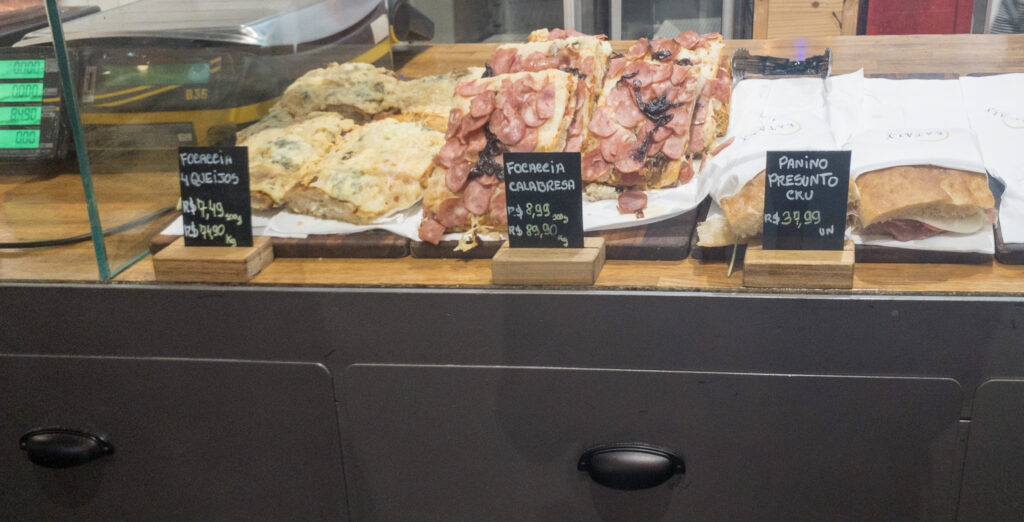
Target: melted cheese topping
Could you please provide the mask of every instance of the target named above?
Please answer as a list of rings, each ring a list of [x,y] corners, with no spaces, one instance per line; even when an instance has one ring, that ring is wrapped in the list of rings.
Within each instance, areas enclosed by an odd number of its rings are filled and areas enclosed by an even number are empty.
[[[356,128],[353,122],[333,113],[312,113],[306,118],[293,121],[287,126],[276,128],[269,128],[255,133],[239,142],[239,145],[248,147],[250,174],[250,191],[267,193],[276,204],[280,204],[286,192],[299,183],[304,175],[304,169],[326,153],[341,138],[342,134]]]
[[[412,206],[422,195],[422,178],[429,170],[434,157],[444,142],[444,135],[418,123],[401,122],[384,118],[366,125],[347,135],[311,170],[308,186],[321,190],[334,199],[351,203],[357,207],[355,214],[362,216],[378,216]]]

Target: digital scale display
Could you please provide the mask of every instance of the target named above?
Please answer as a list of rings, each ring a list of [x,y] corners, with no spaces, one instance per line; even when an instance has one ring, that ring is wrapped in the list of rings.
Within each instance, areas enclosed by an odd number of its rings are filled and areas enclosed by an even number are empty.
[[[51,49],[19,49],[5,48],[0,50],[0,161],[43,160],[59,157],[66,148],[65,130],[62,126],[61,95],[59,85],[59,73]]]
[[[42,106],[26,106],[22,107],[16,106],[14,107],[0,107],[0,126],[9,126],[40,125],[42,118]]]
[[[43,79],[45,72],[45,60],[40,59],[34,60],[0,60],[0,79]]]
[[[34,149],[39,147],[41,134],[41,130],[37,129],[22,130],[0,129],[0,149]]]
[[[0,103],[13,103],[36,102],[41,102],[43,97],[43,82],[35,83],[0,83]]]

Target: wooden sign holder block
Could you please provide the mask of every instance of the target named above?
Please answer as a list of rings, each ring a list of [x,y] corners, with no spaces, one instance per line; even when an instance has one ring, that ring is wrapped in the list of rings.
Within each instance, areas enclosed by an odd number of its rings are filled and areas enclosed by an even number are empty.
[[[492,283],[497,284],[519,284],[523,285],[546,284],[589,285],[594,284],[605,262],[605,240],[599,237],[585,237],[583,248],[573,249],[549,248],[511,248],[507,241],[492,258]]]
[[[760,244],[748,244],[746,251],[743,269],[743,285],[747,287],[766,288],[804,288],[827,289],[852,289],[855,257],[854,242],[846,239],[843,250],[763,250]]]
[[[198,247],[185,247],[184,238],[180,238],[153,256],[155,276],[158,281],[246,283],[274,260],[273,250],[269,237],[258,236],[253,239],[253,247],[230,247],[226,246]]]

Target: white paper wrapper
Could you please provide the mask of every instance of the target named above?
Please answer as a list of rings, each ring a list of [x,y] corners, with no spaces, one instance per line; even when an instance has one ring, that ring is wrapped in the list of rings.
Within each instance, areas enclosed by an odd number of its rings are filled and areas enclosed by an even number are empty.
[[[931,165],[982,173],[986,172],[976,136],[970,128],[960,84],[958,80],[905,80],[865,79],[863,105],[856,131],[845,145],[852,149],[851,180],[866,172],[899,165]],[[913,250],[980,253],[990,254],[994,253],[994,235],[991,227],[986,226],[974,234],[957,234],[946,232],[922,240],[898,241],[888,235],[869,235],[849,234],[856,243]]]
[[[816,78],[757,79],[741,81],[737,84],[732,97],[729,132],[725,139],[735,138],[734,142],[711,161],[706,172],[709,178],[709,193],[716,202],[733,195],[765,168],[767,150],[836,150],[841,148],[833,130],[833,120],[838,122],[839,131],[844,137],[852,131],[861,102],[860,97],[863,73],[859,72],[833,77],[826,81]]]
[[[352,234],[377,229],[386,230],[400,236],[418,240],[418,232],[421,221],[422,213],[421,205],[418,203],[405,210],[379,219],[369,225],[357,225],[340,221],[324,219],[283,211],[271,218],[266,229],[266,234],[275,237],[306,237],[312,234]]]
[[[938,235],[923,239],[908,241],[899,241],[888,235],[858,235],[851,230],[847,230],[846,236],[854,241],[858,245],[868,245],[898,248],[909,250],[994,254],[994,233],[991,226],[987,226],[973,234],[958,234],[947,232]]]
[[[643,211],[643,218],[638,218],[633,214],[621,214],[617,208],[618,203],[616,199],[591,202],[584,199],[582,207],[584,232],[617,229],[645,225],[665,220],[689,212],[698,206],[707,197],[707,171],[697,174],[688,184],[646,191],[648,199],[647,207]],[[699,170],[699,163],[694,168]]]
[[[851,179],[855,179],[865,173],[896,166],[924,164],[973,172],[985,173],[985,168],[974,133],[966,128],[910,127],[883,130],[873,129],[857,134],[846,145],[854,151],[851,161]]]
[[[1006,189],[1000,202],[999,219],[1004,243],[1024,243],[1024,162],[1020,158],[1020,152],[1024,142],[1024,74],[1007,74],[987,77],[961,77],[960,81],[971,127],[978,136],[982,155],[987,170],[1005,183]]]
[[[856,130],[846,144],[853,152],[851,163],[851,177],[855,178],[863,173],[900,165],[928,164],[943,167],[985,173],[984,165],[975,135],[970,129],[959,81],[955,80],[907,80],[865,79],[864,84],[863,104]]]

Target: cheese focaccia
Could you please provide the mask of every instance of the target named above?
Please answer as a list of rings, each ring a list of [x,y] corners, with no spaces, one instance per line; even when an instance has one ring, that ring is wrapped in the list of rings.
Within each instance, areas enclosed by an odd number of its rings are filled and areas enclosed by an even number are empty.
[[[411,206],[421,197],[425,178],[431,167],[433,158],[444,142],[444,135],[420,123],[401,122],[393,119],[382,119],[357,128],[336,143],[323,158],[306,169],[306,175],[300,184],[291,189],[284,198],[289,210],[298,213],[359,224],[368,224],[382,217]]]
[[[286,89],[278,105],[297,118],[314,111],[336,112],[359,123],[367,121],[377,114],[394,108],[394,102],[390,99],[399,81],[391,71],[363,63],[351,62],[341,64],[333,63],[326,67],[309,71]]]
[[[585,140],[590,118],[605,78],[607,60],[611,53],[611,45],[600,38],[575,32],[571,35],[556,28],[560,33],[546,32],[546,40],[533,40],[529,43],[506,44],[501,46],[491,55],[488,64],[493,74],[499,75],[504,73],[556,69],[576,74],[582,80],[577,83],[576,104],[564,152],[579,152]]]
[[[402,79],[394,85],[388,96],[391,105],[395,107],[399,112],[404,113],[417,110],[424,107],[443,107],[446,118],[454,93],[455,85],[460,82],[480,78],[486,70],[482,67],[471,67],[452,71],[448,73],[412,79]]]
[[[265,130],[275,128],[280,128],[288,126],[295,118],[288,112],[275,105],[263,118],[239,131],[236,134],[236,143],[240,145],[256,134]]]
[[[464,231],[472,227],[504,227],[507,223],[503,174],[503,153],[508,152],[556,152],[564,150],[576,104],[577,76],[554,69],[537,72],[510,73],[458,83],[456,87],[443,147],[439,151],[424,194],[421,239],[437,244],[445,232]]]
[[[284,111],[294,116],[300,116],[312,110],[333,111],[359,122],[402,114],[406,121],[425,121],[437,125],[437,130],[443,132],[456,82],[481,77],[485,68],[476,67],[457,70],[444,74],[408,80],[399,79],[392,72],[366,64],[358,63],[346,63],[313,70],[296,80],[285,92],[281,99],[272,111]]]
[[[301,181],[305,174],[305,169],[325,154],[347,133],[356,128],[355,123],[335,113],[313,112],[301,118],[281,117],[271,120],[276,127],[269,125],[256,132],[240,135],[237,145],[248,147],[250,179],[250,191],[253,209],[265,209],[280,206],[286,193]]]
[[[482,67],[471,67],[450,72],[446,74],[430,76],[415,79],[399,81],[387,98],[388,104],[394,107],[394,112],[379,114],[378,118],[389,117],[408,122],[423,122],[433,129],[442,133],[446,131],[448,116],[453,98],[455,85],[459,82],[480,78],[486,70]]]

